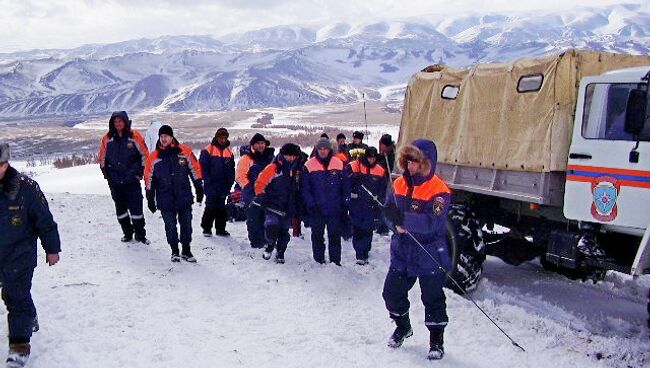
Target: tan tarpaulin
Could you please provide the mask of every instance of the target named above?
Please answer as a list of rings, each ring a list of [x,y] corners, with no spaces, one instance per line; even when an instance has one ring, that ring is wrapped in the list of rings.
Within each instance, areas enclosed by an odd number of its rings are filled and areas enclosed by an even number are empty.
[[[584,76],[598,75],[610,70],[642,65],[650,65],[650,56],[640,56],[572,50],[558,55],[536,58],[525,58],[503,64],[480,64],[470,69],[458,69],[434,66],[429,69],[438,71],[416,73],[411,79],[406,91],[398,145],[423,137],[432,138],[437,144],[439,161],[451,164],[524,171],[564,171],[566,167],[579,81]],[[537,92],[519,93],[517,87],[520,77],[543,74],[542,88]],[[458,97],[453,100],[441,98],[443,88],[448,85],[459,87]]]

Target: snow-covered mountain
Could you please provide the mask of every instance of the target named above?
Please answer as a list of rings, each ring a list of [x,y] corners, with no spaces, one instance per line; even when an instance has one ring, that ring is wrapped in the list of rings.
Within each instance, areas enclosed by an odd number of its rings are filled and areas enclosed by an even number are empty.
[[[208,36],[167,36],[154,39],[143,39],[104,45],[89,45],[67,50],[34,50],[0,55],[0,113],[6,117],[97,114],[119,109],[173,111],[234,109],[307,104],[349,102],[358,100],[363,93],[369,98],[380,99],[387,87],[405,84],[411,74],[432,63],[443,63],[458,67],[471,65],[478,62],[503,61],[525,56],[536,56],[576,48],[636,54],[650,54],[650,5],[617,5],[601,8],[589,8],[566,12],[551,12],[488,14],[469,14],[454,16],[433,15],[403,20],[358,24],[342,23],[314,26],[281,26],[215,38]]]

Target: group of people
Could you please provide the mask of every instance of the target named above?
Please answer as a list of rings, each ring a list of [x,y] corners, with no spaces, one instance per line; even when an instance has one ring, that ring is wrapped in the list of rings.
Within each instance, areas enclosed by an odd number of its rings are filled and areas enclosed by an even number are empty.
[[[250,246],[263,249],[262,257],[284,264],[290,228],[299,229],[301,221],[310,227],[313,259],[319,263],[326,263],[325,229],[327,233],[329,262],[341,266],[341,237],[350,234],[359,266],[367,264],[374,231],[383,232],[392,229],[391,259],[382,294],[390,317],[397,325],[387,344],[396,349],[413,333],[410,323],[408,293],[418,279],[425,308],[425,323],[430,332],[429,359],[436,360],[443,357],[443,333],[448,321],[443,286],[452,267],[446,237],[446,218],[451,199],[451,192],[442,179],[435,175],[437,152],[434,142],[422,138],[400,148],[398,164],[404,174],[393,181],[390,176],[395,164],[395,146],[390,135],[382,135],[378,149],[364,145],[362,132],[354,132],[352,143],[345,145],[346,136],[339,134],[334,143],[324,134],[316,143],[310,158],[297,144],[287,143],[281,147],[278,156],[263,135],[256,133],[247,146],[240,149],[241,156],[236,167],[227,129],[219,128],[211,142],[202,150],[198,161],[189,146],[178,143],[170,126],[159,123],[156,142],[148,133],[149,148],[141,135],[131,128],[131,121],[124,110],[111,114],[108,133],[102,138],[99,153],[100,168],[109,186],[124,242],[137,241],[148,245],[143,214],[143,197],[140,181],[144,180],[147,205],[152,213],[160,209],[173,262],[196,262],[190,246],[192,239],[192,203],[206,201],[201,223],[204,236],[228,237],[225,201],[235,181],[242,191],[242,199],[247,207],[247,229]],[[0,143],[0,261],[0,279],[3,299],[8,309],[9,349],[6,367],[23,367],[29,357],[31,333],[38,330],[38,321],[31,295],[31,282],[36,261],[36,241],[40,237],[49,266],[59,261],[60,243],[58,231],[44,195],[34,181],[19,173],[9,165],[10,146]]]
[[[341,133],[336,138],[336,142],[331,142],[326,134],[321,135],[309,157],[297,144],[289,143],[282,146],[277,157],[267,138],[258,133],[251,138],[249,148],[244,150],[237,166],[236,182],[242,189],[242,199],[247,209],[247,233],[252,248],[264,248],[263,259],[270,259],[275,251],[276,263],[284,263],[286,249],[290,239],[289,231],[293,226],[295,235],[299,234],[300,222],[310,227],[313,259],[319,263],[326,263],[325,252],[327,248],[329,262],[341,266],[341,238],[351,237],[358,265],[367,265],[374,230],[383,231],[385,226],[380,225],[381,206],[384,201],[389,180],[389,167],[394,160],[394,143],[391,136],[386,133],[380,140],[380,146],[384,155],[380,155],[379,151],[362,143],[363,133],[356,131],[353,136],[353,142],[346,146],[346,136]],[[327,247],[325,240],[325,231],[327,231]]]

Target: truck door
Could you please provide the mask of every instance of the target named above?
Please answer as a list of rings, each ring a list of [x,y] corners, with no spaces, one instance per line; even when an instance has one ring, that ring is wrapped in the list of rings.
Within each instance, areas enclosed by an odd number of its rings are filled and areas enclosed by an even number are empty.
[[[624,131],[625,116],[629,91],[637,87],[641,76],[622,78],[613,74],[597,77],[586,77],[581,81],[569,154],[565,192],[564,213],[568,219],[641,229],[645,229],[650,221],[650,124],[646,124],[640,136],[641,141],[637,150],[639,154],[638,162],[631,162],[630,153],[636,145],[636,139]]]

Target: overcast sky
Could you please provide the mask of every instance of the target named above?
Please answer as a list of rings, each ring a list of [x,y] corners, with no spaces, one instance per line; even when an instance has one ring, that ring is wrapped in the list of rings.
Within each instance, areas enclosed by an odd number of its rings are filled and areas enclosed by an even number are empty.
[[[595,7],[619,3],[644,3],[638,0],[551,0],[540,1],[520,0],[454,0],[282,0],[186,0],[182,1],[162,0],[0,0],[0,53],[39,48],[70,48],[89,43],[108,43],[140,38],[149,38],[165,35],[190,35],[205,34],[218,36],[228,33],[285,24],[304,24],[343,21],[360,22],[401,18],[433,13],[444,14],[462,14],[471,10],[481,12],[494,11],[547,9],[552,10],[566,9],[566,4]]]

